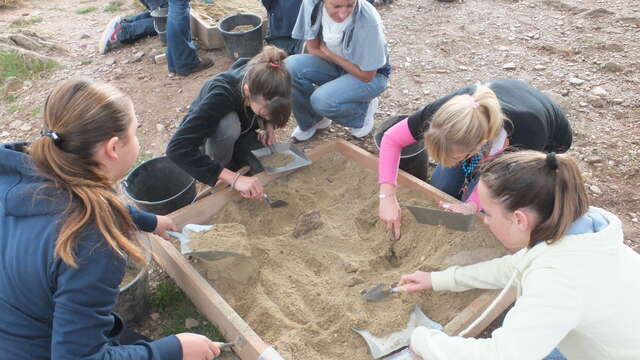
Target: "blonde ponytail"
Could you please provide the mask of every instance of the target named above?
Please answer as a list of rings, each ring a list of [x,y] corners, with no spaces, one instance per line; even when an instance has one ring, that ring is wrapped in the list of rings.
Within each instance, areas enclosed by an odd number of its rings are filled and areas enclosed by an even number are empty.
[[[428,154],[437,162],[447,166],[453,166],[457,163],[452,158],[453,152],[470,152],[484,141],[496,138],[504,126],[505,116],[502,111],[500,104],[494,92],[486,86],[477,83],[475,92],[471,95],[466,94],[454,96],[438,109],[434,114],[428,130],[424,133]]]

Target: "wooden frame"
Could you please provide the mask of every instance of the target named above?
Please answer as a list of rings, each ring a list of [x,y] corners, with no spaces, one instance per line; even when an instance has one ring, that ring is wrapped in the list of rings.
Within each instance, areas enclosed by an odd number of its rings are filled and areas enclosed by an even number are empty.
[[[151,249],[155,259],[176,282],[208,320],[215,324],[227,340],[243,339],[240,345],[235,347],[236,354],[243,360],[272,360],[281,359],[280,355],[270,346],[264,342],[205,279],[197,272],[171,243],[157,236],[150,234]],[[227,188],[179,210],[170,215],[179,228],[188,223],[198,223],[206,220],[215,212],[222,208],[228,201],[239,198],[239,194]],[[378,158],[362,149],[343,140],[339,140],[320,145],[306,153],[311,160],[316,160],[327,153],[337,151],[366,168],[377,170]],[[445,332],[450,335],[457,335],[474,321],[491,303],[496,298],[497,292],[488,290],[478,297],[445,326]],[[398,185],[422,192],[437,200],[459,201],[401,170],[398,177]],[[515,300],[515,291],[510,291],[484,319],[468,332],[466,336],[477,336],[483,330]],[[265,185],[282,174],[270,175],[263,173],[257,175]]]

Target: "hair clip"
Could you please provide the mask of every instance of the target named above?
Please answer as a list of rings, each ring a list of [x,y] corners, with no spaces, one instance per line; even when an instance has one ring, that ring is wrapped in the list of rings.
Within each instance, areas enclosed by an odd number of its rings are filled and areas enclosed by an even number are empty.
[[[42,136],[50,137],[53,141],[55,145],[59,145],[62,143],[62,139],[58,133],[56,131],[52,130],[48,130],[46,131],[42,130],[40,133],[41,137]]]
[[[546,166],[547,166],[552,170],[557,170],[558,168],[558,161],[555,152],[551,152],[546,155],[545,162]]]

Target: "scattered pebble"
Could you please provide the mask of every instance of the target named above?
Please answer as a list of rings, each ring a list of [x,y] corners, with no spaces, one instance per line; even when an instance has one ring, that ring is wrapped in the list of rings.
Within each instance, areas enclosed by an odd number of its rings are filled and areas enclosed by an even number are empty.
[[[589,188],[593,193],[597,195],[601,195],[602,194],[602,190],[596,185],[591,185]]]
[[[534,68],[534,70],[541,71],[541,70],[545,70],[547,67],[543,65],[535,65]]]
[[[514,70],[516,69],[516,65],[513,63],[509,63],[505,64],[501,67],[505,70]]]
[[[570,78],[569,79],[569,83],[570,83],[574,85],[580,85],[584,83],[585,81],[576,77],[572,77]]]
[[[185,320],[185,328],[187,329],[191,329],[199,326],[199,322],[196,320],[192,318],[188,318],[186,319]]]
[[[608,95],[608,92],[603,88],[599,86],[592,88],[591,91],[592,94],[598,96],[603,97]]]

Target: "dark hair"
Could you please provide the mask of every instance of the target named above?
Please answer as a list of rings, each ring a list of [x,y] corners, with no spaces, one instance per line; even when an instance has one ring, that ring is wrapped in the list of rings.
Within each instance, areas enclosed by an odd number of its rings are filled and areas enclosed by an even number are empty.
[[[267,103],[268,110],[271,118],[270,120],[276,128],[281,128],[285,126],[291,114],[292,104],[291,100],[292,84],[291,77],[284,64],[284,60],[287,56],[286,52],[274,46],[265,46],[260,53],[250,60],[246,74],[242,85],[248,87],[251,100],[257,100],[258,97],[262,97]]]
[[[518,209],[527,208],[535,212],[539,220],[532,232],[529,247],[533,246],[542,241],[553,243],[563,236],[571,224],[588,211],[589,203],[583,180],[578,167],[574,160],[568,155],[545,154],[537,151],[527,150],[507,153],[501,155],[481,167],[481,180],[491,193],[508,211],[512,212]]]
[[[54,187],[66,195],[69,203],[65,211],[63,223],[56,241],[55,252],[65,263],[76,267],[75,254],[78,233],[88,226],[95,225],[103,236],[106,243],[122,256],[128,254],[140,262],[144,261],[141,251],[130,239],[134,234],[135,227],[129,213],[113,188],[113,184],[101,170],[99,164],[94,159],[94,152],[96,145],[115,136],[125,139],[126,132],[134,116],[130,99],[125,95],[111,86],[84,79],[73,79],[59,83],[52,91],[45,102],[43,136],[33,142],[29,148],[36,170],[43,176],[49,179]]]

